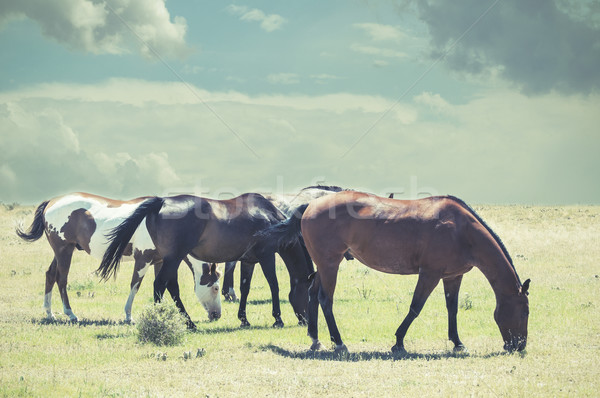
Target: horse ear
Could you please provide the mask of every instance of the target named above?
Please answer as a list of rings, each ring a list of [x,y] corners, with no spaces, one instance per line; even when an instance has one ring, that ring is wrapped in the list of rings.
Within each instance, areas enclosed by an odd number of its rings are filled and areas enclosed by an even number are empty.
[[[527,295],[530,283],[530,279],[527,279],[523,284],[522,286],[521,293]]]

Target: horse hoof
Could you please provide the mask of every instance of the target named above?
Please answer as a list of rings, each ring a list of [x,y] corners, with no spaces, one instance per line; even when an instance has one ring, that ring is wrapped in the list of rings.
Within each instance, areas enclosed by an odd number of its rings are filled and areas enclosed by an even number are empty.
[[[282,320],[281,319],[277,319],[279,320],[276,320],[274,324],[271,326],[274,328],[283,328],[284,326],[284,324]]]
[[[396,344],[391,349],[391,350],[393,354],[402,355],[406,355],[407,353],[407,352],[404,347]]]
[[[241,322],[240,327],[243,328],[247,328],[251,326],[251,325],[246,319],[242,319]]]
[[[187,329],[191,331],[195,331],[197,329],[196,324],[191,321],[187,321],[189,322],[186,322]]]
[[[313,343],[310,348],[311,351],[318,351],[323,349],[324,348],[320,341],[316,340],[318,341],[313,342]]]
[[[456,345],[453,349],[453,352],[456,353],[466,353],[468,352],[467,348],[463,345],[462,344],[457,346]]]
[[[334,353],[339,355],[343,355],[348,354],[348,350],[344,343],[335,346]]]

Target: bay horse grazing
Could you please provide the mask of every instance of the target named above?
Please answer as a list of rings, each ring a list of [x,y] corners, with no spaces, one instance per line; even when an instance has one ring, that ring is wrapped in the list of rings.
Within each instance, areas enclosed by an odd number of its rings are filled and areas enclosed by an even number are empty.
[[[36,209],[34,219],[27,233],[18,227],[16,232],[18,236],[27,241],[35,241],[45,234],[54,253],[54,258],[46,273],[44,305],[48,318],[55,319],[51,306],[52,288],[57,283],[65,314],[73,321],[79,320],[71,308],[67,292],[67,281],[74,249],[82,250],[94,257],[101,259],[108,245],[106,234],[133,213],[147,198],[142,197],[127,201],[114,200],[86,193],[72,193],[43,202]],[[130,293],[125,306],[125,322],[132,322],[131,311],[134,298],[149,267],[153,264],[157,275],[163,262],[145,228],[139,228],[128,242],[125,253],[127,260],[133,259],[135,263],[130,286]],[[207,264],[193,264],[185,259],[194,276],[195,293],[207,312],[210,320],[219,319],[221,312],[218,281],[220,276],[215,267]]]
[[[317,271],[309,291],[308,332],[313,341],[311,349],[320,349],[317,325],[319,303],[323,311],[332,341],[336,344],[336,351],[346,351],[335,321],[332,308],[339,264],[347,250],[362,263],[378,271],[394,274],[418,274],[418,280],[408,314],[396,331],[396,343],[392,348],[392,352],[405,352],[403,341],[409,327],[419,314],[431,292],[442,279],[444,286],[448,316],[448,335],[457,350],[465,349],[457,333],[458,294],[463,275],[474,267],[479,268],[490,283],[496,297],[494,317],[504,341],[504,348],[509,351],[526,349],[529,310],[528,297],[529,279],[521,284],[509,254],[499,238],[472,209],[461,200],[451,196],[432,197],[418,200],[397,200],[356,192],[346,191],[323,197],[297,209],[296,216],[264,233],[281,241],[294,241],[300,231]]]
[[[297,194],[262,194],[267,199],[286,217],[291,217],[295,209],[300,206],[309,203],[310,201],[320,197],[345,190],[338,186],[314,185],[303,188]],[[228,301],[236,301],[237,298],[234,287],[234,278],[233,274],[236,266],[236,261],[226,263],[223,276],[222,291],[223,297]],[[247,273],[240,278],[240,284],[244,283],[244,280],[248,280]],[[352,258],[347,255],[347,260]]]
[[[275,319],[274,327],[283,327],[279,301],[279,291],[275,268],[275,252],[279,253],[285,263],[290,275],[290,289],[289,300],[300,322],[305,322],[308,302],[308,276],[312,270],[312,263],[308,264],[302,248],[299,243],[278,248],[269,240],[257,238],[256,233],[286,218],[262,195],[249,193],[227,200],[217,200],[188,195],[184,195],[161,198],[155,197],[146,200],[110,234],[110,244],[97,271],[105,279],[115,272],[128,241],[141,222],[146,218],[146,227],[163,260],[163,265],[154,282],[154,300],[159,301],[167,288],[181,313],[188,318],[188,327],[194,327],[178,294],[177,271],[182,260],[188,255],[199,260],[215,263],[242,260],[243,281],[238,316],[242,327],[250,326],[246,314],[246,306],[252,272],[256,262],[260,264],[270,287],[272,299],[272,314]]]

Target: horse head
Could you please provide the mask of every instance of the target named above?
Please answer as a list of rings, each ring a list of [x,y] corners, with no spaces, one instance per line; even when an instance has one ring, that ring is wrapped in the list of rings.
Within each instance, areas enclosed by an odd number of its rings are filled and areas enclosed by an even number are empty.
[[[216,264],[201,263],[201,266],[193,262],[195,284],[194,285],[195,293],[199,301],[207,311],[209,319],[211,321],[219,319],[221,315],[221,304],[219,282],[221,274],[217,269]]]
[[[513,295],[504,296],[498,299],[494,317],[497,323],[504,341],[504,349],[510,352],[517,351],[524,351],[527,341],[527,333],[529,312],[528,291],[530,280],[528,279],[519,289],[517,294]]]

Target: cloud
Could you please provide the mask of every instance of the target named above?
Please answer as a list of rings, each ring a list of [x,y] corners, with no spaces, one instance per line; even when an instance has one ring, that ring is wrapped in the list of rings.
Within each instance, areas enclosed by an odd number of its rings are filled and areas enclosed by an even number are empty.
[[[597,203],[600,191],[595,171],[600,169],[600,159],[597,155],[600,96],[565,96],[554,93],[531,97],[509,90],[484,91],[457,104],[431,90],[401,101],[379,96],[336,93],[325,95],[250,95],[235,91],[217,92],[196,88],[196,97],[182,83],[116,79],[99,84],[45,84],[0,93],[0,201],[37,201],[75,189],[121,198],[157,193],[190,192],[211,197],[225,191],[237,193],[275,189],[282,180],[282,190],[290,192],[321,177],[328,183],[377,192],[392,187],[410,194],[412,175],[418,179],[418,187],[432,187],[431,192],[454,194],[474,203]],[[257,159],[201,101],[199,96],[259,155]],[[343,159],[342,155],[361,137],[365,137]],[[392,107],[392,111],[380,120],[381,115]]]
[[[3,188],[0,197],[0,201],[20,201],[33,202],[71,191],[80,190],[121,198],[144,195],[152,192],[159,193],[179,180],[165,153],[154,152],[133,156],[125,152],[114,155],[109,152],[101,152],[83,145],[78,133],[65,121],[63,115],[51,107],[39,107],[25,104],[21,105],[9,102],[0,104],[0,130],[4,132],[0,137],[0,146],[4,149],[0,163],[0,184]]]
[[[257,8],[251,9],[245,6],[239,6],[231,4],[226,8],[231,14],[240,16],[240,20],[254,22],[259,22],[262,29],[268,32],[271,32],[280,29],[287,20],[278,14],[266,14]]]
[[[475,75],[486,74],[490,69],[499,68],[502,77],[514,83],[525,93],[530,95],[547,93],[553,90],[563,93],[584,93],[597,92],[600,88],[600,24],[593,13],[587,14],[579,12],[575,2],[563,1],[536,1],[504,0],[497,3],[486,15],[482,16],[491,3],[474,0],[462,0],[457,2],[429,1],[410,1],[415,4],[420,18],[427,26],[431,37],[432,57],[436,58],[445,53],[450,44],[461,38],[445,58],[445,65],[453,70]],[[466,35],[462,36],[473,23],[482,17]]]
[[[407,54],[403,52],[391,49],[359,44],[357,43],[353,43],[350,48],[354,51],[359,53],[377,56],[388,58],[402,58],[407,57]]]
[[[147,47],[149,46],[162,56],[182,57],[189,52],[185,39],[187,24],[185,18],[177,16],[172,20],[163,0],[110,0],[102,1],[74,0],[30,0],[26,1],[13,1],[0,3],[0,14],[5,18],[25,16],[37,22],[40,26],[44,35],[74,50],[99,54],[120,54],[136,51],[147,58],[153,58],[155,54]]]
[[[403,32],[398,28],[394,26],[374,23],[359,23],[352,25],[356,28],[363,30],[372,40],[377,41],[398,41],[405,37],[404,36]]]
[[[267,81],[272,84],[290,85],[299,83],[299,78],[298,74],[294,73],[279,73],[275,74],[269,74],[267,77]]]

